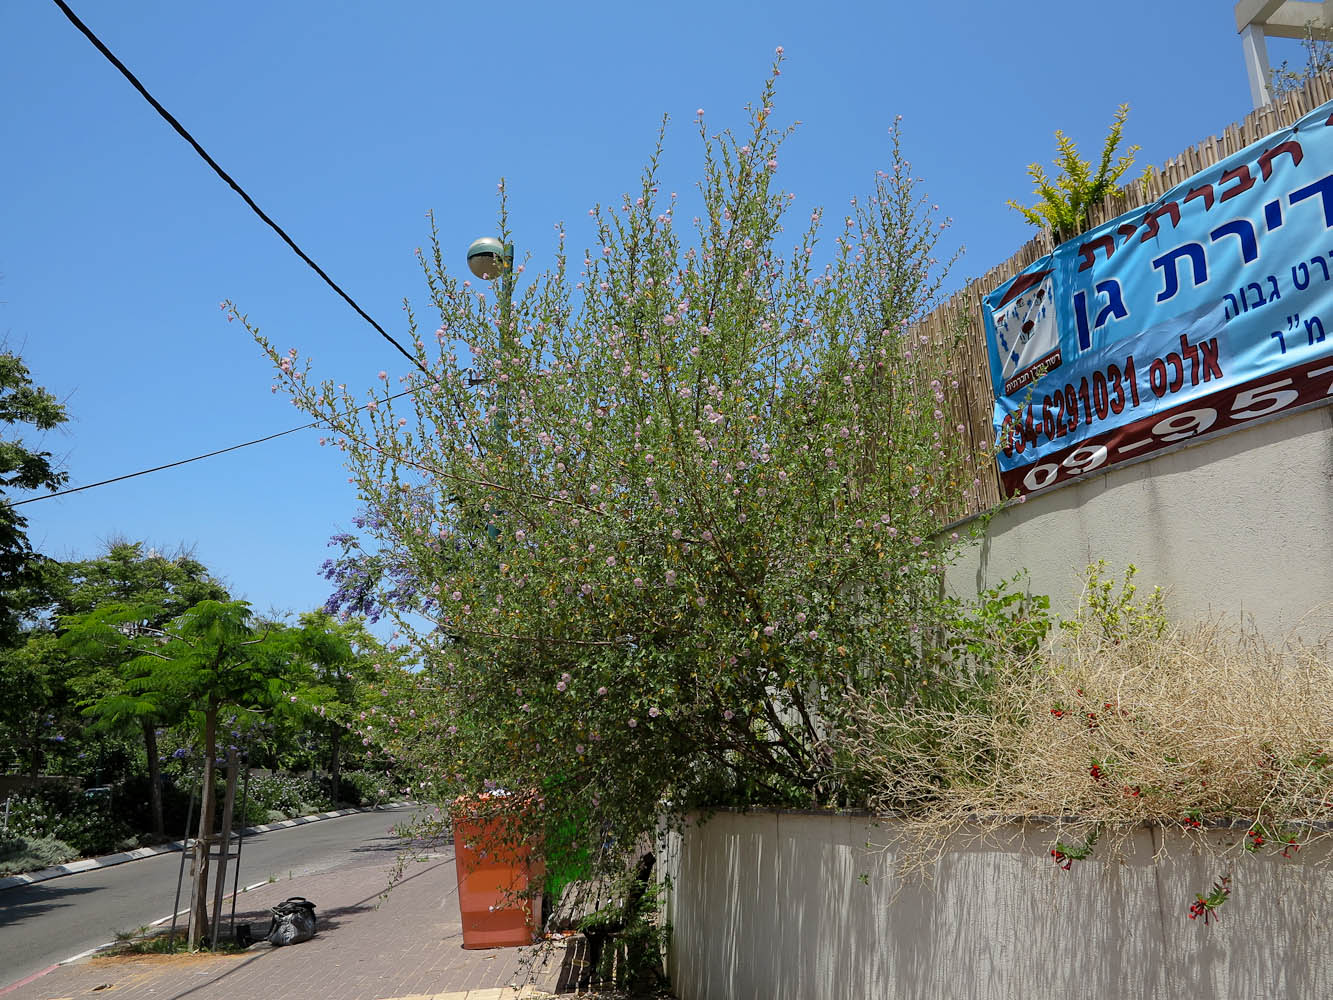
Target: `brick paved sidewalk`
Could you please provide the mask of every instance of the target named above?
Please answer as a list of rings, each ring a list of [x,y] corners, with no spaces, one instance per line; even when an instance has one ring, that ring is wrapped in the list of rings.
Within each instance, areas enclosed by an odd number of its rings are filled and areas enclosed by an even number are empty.
[[[237,904],[237,920],[267,928],[269,907],[290,896],[305,896],[317,905],[318,935],[309,942],[275,949],[263,942],[238,955],[95,957],[61,967],[6,994],[4,1000],[73,1000],[91,996],[107,1000],[430,1000],[491,1000],[550,995],[554,990],[564,949],[514,948],[464,951],[456,895],[456,872],[451,853],[410,864],[404,880],[381,902],[392,865],[381,851],[337,870],[270,883],[243,894]]]

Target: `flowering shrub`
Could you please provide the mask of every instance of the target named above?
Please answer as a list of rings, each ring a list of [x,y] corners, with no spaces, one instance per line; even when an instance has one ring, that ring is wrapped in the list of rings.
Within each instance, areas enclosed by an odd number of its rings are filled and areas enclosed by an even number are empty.
[[[90,797],[78,790],[62,785],[49,785],[10,797],[8,834],[33,842],[44,839],[54,839],[68,845],[80,857],[96,856],[119,850],[132,831],[116,814],[109,799],[101,797]]]
[[[401,377],[407,395],[386,400],[379,385],[364,395],[310,378],[310,362],[256,334],[296,403],[325,423],[368,509],[358,534],[337,539],[343,554],[327,568],[345,610],[392,614],[426,665],[408,690],[356,725],[364,745],[378,745],[416,771],[407,783],[416,794],[503,789],[541,793],[548,828],[577,828],[585,842],[631,841],[661,809],[732,800],[803,804],[849,802],[859,793],[833,759],[850,692],[875,688],[906,704],[954,699],[960,671],[947,654],[965,607],[942,598],[942,575],[962,539],[937,536],[959,499],[978,484],[954,474],[975,459],[953,410],[963,375],[933,361],[941,347],[905,333],[933,305],[947,266],[935,256],[947,223],[920,193],[893,126],[887,170],[827,228],[823,210],[794,221],[791,195],[777,188],[781,147],[792,131],[772,124],[779,59],[744,130],[713,132],[696,116],[704,157],[695,217],[660,176],[661,140],[633,194],[590,210],[596,245],[570,260],[563,230],[553,267],[508,294],[450,275],[436,232],[421,259],[437,329],[406,311],[419,372]],[[510,239],[501,188],[500,229]]]
[[[249,797],[255,807],[266,812],[275,811],[286,813],[288,817],[309,812],[325,811],[332,808],[333,804],[319,784],[304,776],[276,774],[252,776],[249,785]],[[240,793],[238,788],[238,805],[240,798]]]
[[[371,806],[380,804],[395,797],[396,783],[384,774],[366,771],[342,773],[340,778],[339,801],[354,806]],[[327,789],[330,785],[326,782],[321,784],[321,788]]]

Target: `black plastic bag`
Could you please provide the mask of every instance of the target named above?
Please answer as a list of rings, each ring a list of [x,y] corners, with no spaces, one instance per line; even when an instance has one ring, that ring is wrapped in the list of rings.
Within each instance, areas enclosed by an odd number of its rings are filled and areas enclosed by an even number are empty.
[[[316,933],[315,905],[302,897],[291,897],[272,908],[272,918],[266,938],[274,947],[307,941]]]

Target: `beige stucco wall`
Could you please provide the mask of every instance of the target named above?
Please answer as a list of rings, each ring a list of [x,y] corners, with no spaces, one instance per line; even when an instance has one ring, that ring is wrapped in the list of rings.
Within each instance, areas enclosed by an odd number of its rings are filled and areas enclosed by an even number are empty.
[[[669,839],[661,867],[673,877],[666,907],[674,929],[668,969],[680,1000],[859,1000],[863,998],[1091,998],[1312,998],[1333,996],[1333,873],[1304,851],[1293,861],[1252,855],[1220,864],[1169,838],[1165,858],[1152,862],[1159,835],[1146,830],[1136,837],[1124,862],[1095,856],[1066,873],[1051,863],[1049,828],[1012,829],[995,844],[957,842],[939,861],[929,884],[897,877],[899,826],[856,817],[779,812],[722,813]],[[1235,889],[1218,922],[1207,926],[1186,916],[1195,894],[1230,869]]]
[[[1228,434],[1157,458],[1116,469],[1007,508],[992,519],[985,540],[967,550],[946,578],[953,592],[971,595],[1027,568],[1032,592],[1050,595],[1054,610],[1067,610],[1074,599],[1084,567],[1102,558],[1118,576],[1129,562],[1139,567],[1139,583],[1167,587],[1169,609],[1180,619],[1251,617],[1264,634],[1277,639],[1300,626],[1305,635],[1333,630],[1333,407],[1322,407]]]

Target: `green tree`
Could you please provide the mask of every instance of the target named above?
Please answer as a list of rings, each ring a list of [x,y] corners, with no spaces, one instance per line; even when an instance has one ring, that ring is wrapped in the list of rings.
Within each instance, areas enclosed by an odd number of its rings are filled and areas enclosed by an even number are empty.
[[[0,653],[0,749],[20,767],[34,777],[41,773],[51,751],[63,747],[70,733],[78,731],[77,693],[77,666],[60,647],[53,632],[43,629],[26,631],[26,642]]]
[[[281,632],[260,632],[253,627],[248,603],[241,601],[202,600],[157,630],[138,628],[144,608],[128,605],[108,605],[68,620],[69,642],[76,645],[91,643],[136,654],[125,666],[125,689],[130,695],[143,699],[147,710],[167,704],[188,704],[202,734],[203,768],[199,824],[200,840],[195,844],[193,898],[189,936],[192,949],[206,935],[209,922],[208,889],[208,843],[212,841],[215,822],[215,773],[218,760],[218,720],[225,708],[257,713],[269,711],[283,695],[288,652]],[[224,891],[220,882],[214,892],[215,899]]]
[[[668,801],[673,812],[736,797],[776,802],[849,802],[832,742],[854,692],[889,684],[901,700],[954,699],[964,678],[944,653],[955,607],[942,599],[942,574],[961,540],[940,530],[978,480],[970,465],[990,458],[966,437],[958,402],[973,374],[952,370],[938,346],[906,333],[934,305],[945,270],[938,247],[947,226],[917,186],[894,127],[885,170],[834,224],[828,262],[814,263],[825,214],[792,220],[791,199],[775,182],[787,129],[773,126],[773,78],[742,131],[711,133],[697,121],[704,152],[694,232],[677,227],[678,200],[659,174],[660,143],[634,192],[595,212],[596,242],[569,271],[563,242],[549,271],[529,279],[511,304],[449,274],[437,238],[421,260],[439,329],[428,335],[409,311],[411,341],[430,378],[408,375],[403,399],[366,398],[310,378],[310,363],[259,338],[295,401],[330,427],[368,508],[365,551],[391,552],[404,571],[379,579],[383,598],[425,664],[411,695],[361,726],[359,735],[418,767],[413,783],[446,797],[496,781],[512,791],[540,790],[549,828],[577,828],[585,844],[633,843]],[[469,396],[469,362],[490,379]],[[459,359],[450,342],[465,341],[472,357]],[[501,195],[501,238],[510,239]]]
[[[158,727],[178,722],[191,704],[162,689],[138,689],[138,668],[129,667],[139,653],[119,637],[110,644],[100,641],[106,633],[79,629],[80,617],[101,608],[113,609],[121,637],[152,638],[169,622],[202,600],[227,601],[227,591],[189,551],[181,550],[169,555],[145,547],[141,542],[115,541],[97,558],[47,566],[55,614],[72,626],[63,647],[80,660],[80,676],[74,683],[84,711],[101,729],[133,729],[144,742],[149,781],[153,833],[165,835],[157,735]]]
[[[0,648],[11,648],[21,642],[21,621],[31,609],[30,589],[42,557],[32,550],[27,534],[27,520],[8,500],[8,492],[15,490],[58,489],[69,477],[52,462],[52,454],[12,434],[13,428],[24,424],[44,433],[67,421],[66,409],[48,390],[33,384],[29,370],[12,350],[0,348],[0,421],[11,429],[0,441]]]
[[[301,615],[299,627],[291,631],[290,646],[292,653],[290,711],[293,724],[313,736],[327,751],[325,762],[331,778],[331,793],[336,801],[339,796],[343,735],[347,721],[358,706],[368,664],[353,645],[353,639],[364,639],[364,630],[355,622],[342,623],[321,610]]]

